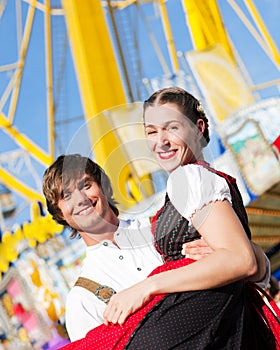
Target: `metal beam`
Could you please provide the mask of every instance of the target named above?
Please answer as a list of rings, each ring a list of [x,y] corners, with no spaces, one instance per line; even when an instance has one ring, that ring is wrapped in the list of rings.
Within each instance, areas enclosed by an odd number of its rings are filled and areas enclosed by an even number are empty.
[[[100,0],[83,0],[82,7],[79,1],[73,0],[62,0],[65,16],[77,76],[84,110],[91,141],[92,149],[97,162],[103,167],[111,180],[115,197],[120,204],[121,209],[125,209],[135,204],[135,200],[128,195],[126,186],[129,181],[133,180],[134,176],[133,170],[126,158],[117,139],[114,134],[106,117],[101,112],[127,103],[125,92],[122,80],[107,25]],[[139,192],[137,184],[137,181],[133,181],[136,190],[135,193]]]

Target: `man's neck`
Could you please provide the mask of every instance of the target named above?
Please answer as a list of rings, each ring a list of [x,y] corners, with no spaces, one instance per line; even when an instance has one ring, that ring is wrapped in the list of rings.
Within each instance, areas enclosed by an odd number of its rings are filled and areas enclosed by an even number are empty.
[[[100,229],[96,232],[95,231],[91,232],[79,232],[84,241],[87,246],[91,246],[96,245],[105,240],[109,240],[116,244],[114,240],[114,235],[119,225],[119,220],[116,216],[116,220],[114,220],[114,223],[109,223],[105,226]]]

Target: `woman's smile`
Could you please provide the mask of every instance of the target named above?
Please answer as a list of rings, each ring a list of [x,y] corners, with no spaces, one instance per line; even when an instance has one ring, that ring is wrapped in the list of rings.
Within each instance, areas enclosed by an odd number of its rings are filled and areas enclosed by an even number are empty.
[[[176,152],[178,151],[173,150],[172,151],[160,152],[158,152],[159,157],[162,159],[170,159],[174,157],[175,155],[176,157]]]

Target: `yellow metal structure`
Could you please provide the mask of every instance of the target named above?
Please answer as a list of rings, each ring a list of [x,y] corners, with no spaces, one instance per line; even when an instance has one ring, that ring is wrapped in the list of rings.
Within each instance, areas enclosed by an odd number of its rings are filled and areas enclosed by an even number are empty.
[[[45,0],[45,14],[44,18],[45,36],[46,69],[46,81],[47,87],[46,91],[47,107],[48,108],[47,112],[49,125],[48,126],[48,135],[49,153],[49,157],[52,163],[54,159],[55,150],[54,149],[54,109],[53,90],[53,86],[52,63],[52,54],[51,31],[51,15],[50,0]]]
[[[112,182],[115,197],[124,210],[142,199],[131,164],[129,164],[107,119],[101,115],[104,111],[127,103],[125,93],[117,63],[117,59],[114,52],[111,41],[100,0],[83,0],[83,6],[75,0],[62,0],[67,26],[81,94],[82,101],[90,135],[92,148],[97,161],[106,171]],[[133,195],[129,196],[127,189],[128,183]],[[114,157],[110,156],[114,153]]]
[[[217,44],[200,51],[195,50],[187,53],[188,61],[192,71],[195,76],[199,86],[207,102],[207,106],[212,109],[212,113],[218,123],[222,122],[229,116],[237,110],[246,106],[254,102],[254,98],[251,89],[238,68],[221,45]]]
[[[25,135],[23,134],[19,131],[1,114],[0,115],[0,127],[4,129],[7,134],[11,136],[11,138],[15,140],[23,149],[25,149],[33,155],[36,159],[42,163],[42,164],[47,166],[51,164],[53,157],[52,157],[43,150]]]
[[[12,189],[22,195],[26,198],[31,201],[41,201],[43,204],[45,202],[43,195],[32,189],[18,180],[2,168],[0,168],[0,178],[2,183],[7,187]]]
[[[249,85],[244,79],[236,63],[232,48],[229,39],[222,21],[221,15],[216,1],[208,0],[202,0],[194,1],[182,0],[186,13],[188,23],[195,50],[187,53],[187,56],[193,73],[206,99],[207,103],[218,123],[222,122],[233,112],[253,102],[254,98]]]
[[[174,74],[175,73],[179,71],[179,64],[177,56],[173,38],[171,28],[168,17],[168,13],[165,4],[165,0],[159,0],[159,5],[161,14],[162,22],[165,34],[168,50]]]
[[[228,0],[228,2],[237,15],[251,34],[266,54],[272,61],[279,70],[280,64],[280,55],[276,45],[264,23],[257,9],[252,0],[243,0],[250,14],[252,19],[255,24],[254,27],[251,21],[244,13],[242,9],[238,5],[235,0]],[[278,82],[272,82],[266,83],[266,86],[278,85]],[[264,88],[260,85],[260,89]]]
[[[224,48],[227,53],[234,63],[235,61],[233,51],[227,35],[217,3],[217,1],[211,0],[182,0],[182,3],[185,9],[187,21],[190,31],[193,42],[194,49],[200,51],[208,48],[216,44],[221,44]]]
[[[103,111],[119,105],[126,104],[127,100],[125,94],[117,64],[117,59],[111,43],[111,41],[100,0],[83,0],[83,6],[78,2],[74,0],[63,0],[62,2],[65,13],[68,34],[70,41],[77,75],[81,93],[81,97],[87,118],[91,118]]]
[[[52,94],[52,75],[51,40],[50,19],[51,15],[50,0],[46,0],[44,5],[34,0],[30,0],[24,28],[23,36],[20,45],[18,62],[15,65],[16,69],[11,80],[11,84],[9,84],[1,99],[1,105],[4,105],[11,93],[11,97],[7,116],[0,110],[0,128],[7,134],[22,148],[26,150],[36,159],[45,166],[49,166],[54,159],[54,108]],[[45,26],[46,60],[47,102],[48,113],[47,113],[49,128],[49,132],[48,145],[49,151],[47,152],[42,149],[26,135],[20,132],[14,125],[14,119],[20,91],[26,55],[31,36],[32,26],[34,22],[35,12],[37,8],[44,12]],[[0,168],[0,182],[2,182],[8,187],[17,192],[30,201],[35,200],[44,201],[44,197],[37,191],[32,189],[20,181],[7,171]]]
[[[31,31],[34,20],[35,9],[38,4],[36,0],[30,0],[30,5],[28,11],[24,29],[23,38],[20,47],[19,59],[17,63],[17,68],[14,74],[14,84],[11,97],[10,107],[7,116],[0,112],[0,127],[8,134],[23,148],[29,152],[39,161],[46,166],[50,165],[54,158],[54,141],[53,102],[52,97],[51,50],[50,15],[50,0],[45,0],[46,4],[43,8],[45,15],[45,27],[46,49],[47,82],[47,93],[49,97],[48,100],[48,117],[50,134],[49,139],[49,144],[50,152],[48,154],[42,150],[26,136],[20,133],[13,125],[14,117],[19,95],[26,54],[31,35]],[[8,96],[9,91],[6,91],[6,95]]]

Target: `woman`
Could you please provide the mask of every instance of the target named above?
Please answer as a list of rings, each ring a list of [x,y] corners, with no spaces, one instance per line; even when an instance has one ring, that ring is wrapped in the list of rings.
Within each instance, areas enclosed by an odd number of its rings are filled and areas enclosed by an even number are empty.
[[[249,334],[249,327],[247,330],[244,285],[243,280],[254,274],[257,268],[255,257],[250,245],[250,232],[245,211],[239,191],[233,178],[213,169],[204,161],[202,151],[209,141],[208,121],[198,100],[181,88],[165,88],[154,93],[144,104],[144,124],[149,147],[162,167],[170,173],[165,203],[154,219],[153,226],[156,247],[164,258],[165,264],[157,269],[145,280],[130,288],[116,294],[111,299],[104,314],[105,324],[90,331],[85,339],[71,344],[64,349],[192,349],[259,349],[258,345]],[[195,262],[181,255],[182,244],[203,237],[215,252],[205,258]]]

